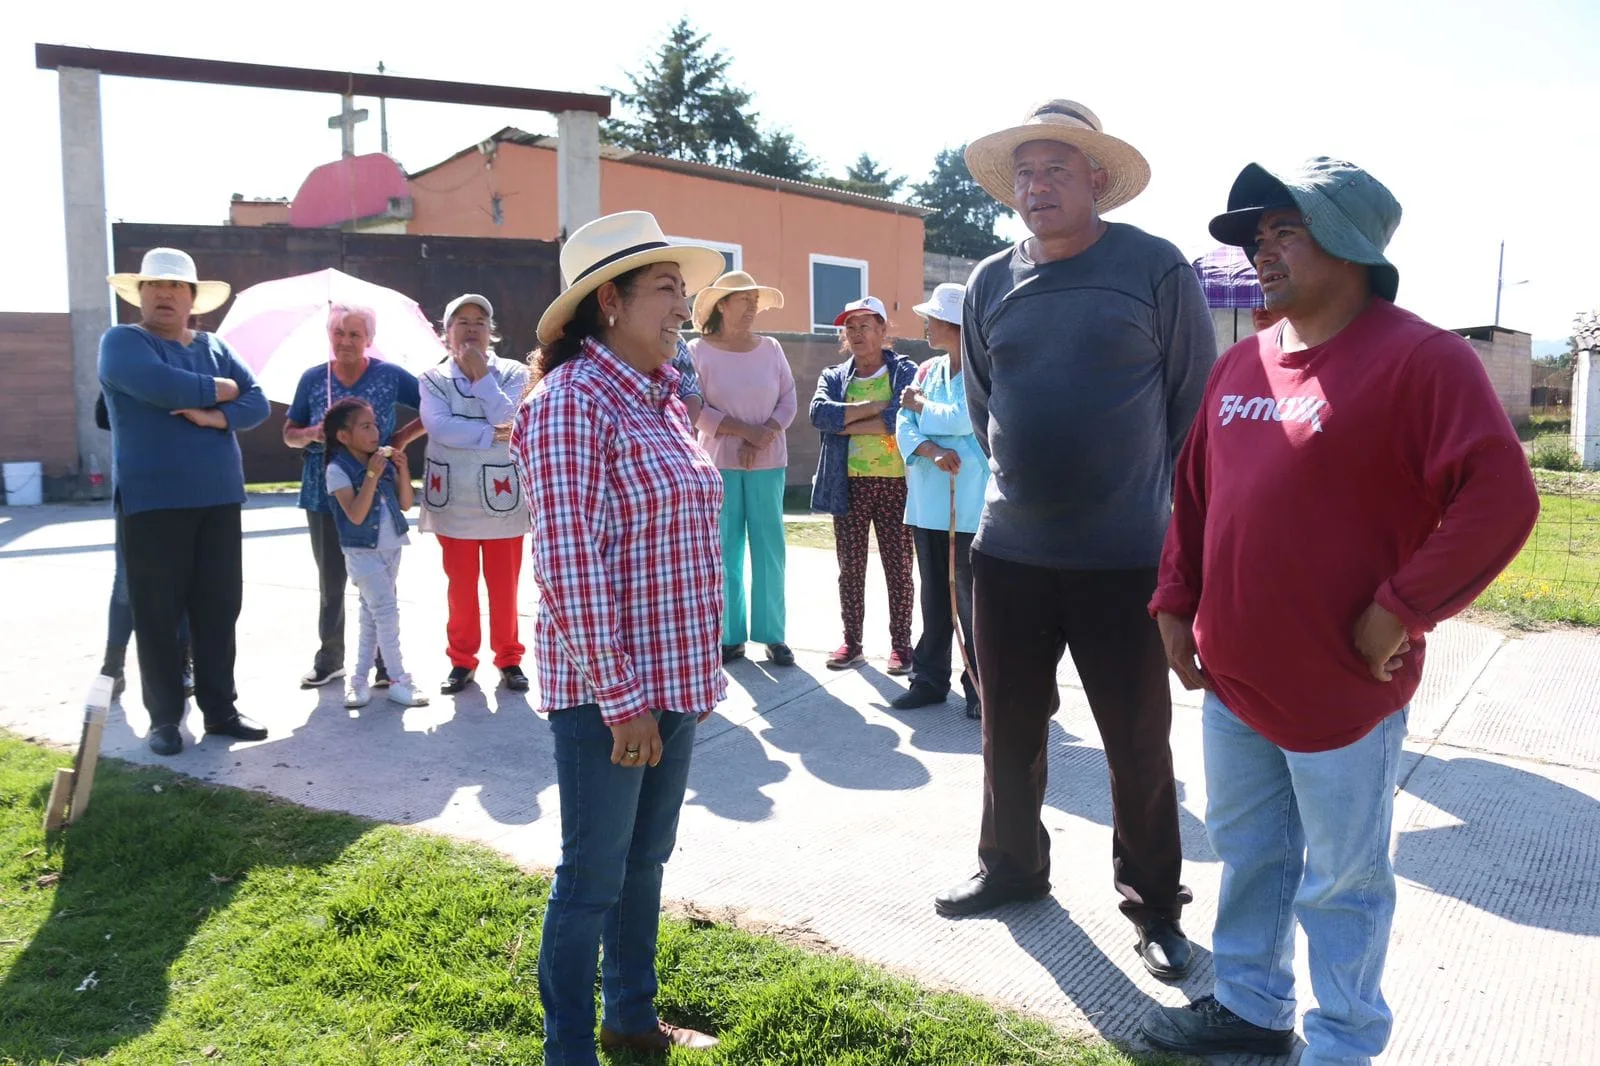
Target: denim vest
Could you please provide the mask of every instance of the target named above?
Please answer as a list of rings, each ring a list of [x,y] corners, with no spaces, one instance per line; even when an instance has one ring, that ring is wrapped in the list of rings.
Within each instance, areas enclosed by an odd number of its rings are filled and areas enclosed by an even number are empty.
[[[352,522],[341,505],[335,500],[331,508],[341,547],[374,549],[378,546],[380,499],[387,504],[397,534],[405,534],[410,526],[397,499],[394,468],[391,464],[379,479],[377,491],[364,521],[359,524]],[[348,476],[354,488],[359,492],[367,473],[366,467],[342,448],[332,455],[332,463],[339,466]]]

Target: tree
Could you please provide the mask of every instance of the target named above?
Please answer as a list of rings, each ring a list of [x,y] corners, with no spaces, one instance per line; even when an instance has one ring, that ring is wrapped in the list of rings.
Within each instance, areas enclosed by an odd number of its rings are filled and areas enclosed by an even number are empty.
[[[820,183],[842,190],[890,200],[901,191],[907,180],[903,177],[891,178],[888,172],[864,151],[848,169],[845,179],[823,178]]]
[[[774,177],[809,182],[818,180],[818,165],[787,130],[777,130],[760,135],[755,146],[741,157],[739,165],[742,169]]]
[[[997,222],[1010,213],[1010,209],[992,198],[971,176],[964,162],[965,147],[940,151],[928,180],[913,186],[913,202],[934,211],[925,221],[925,249],[932,252],[971,258],[981,258],[1005,246],[1007,242],[996,235],[994,229]]]
[[[682,159],[722,165],[737,165],[743,155],[756,149],[760,140],[755,114],[746,111],[752,95],[732,85],[726,77],[731,58],[708,45],[709,35],[698,33],[685,16],[672,27],[658,51],[641,74],[630,74],[631,89],[606,88],[633,117],[607,120],[606,139],[623,147]]]

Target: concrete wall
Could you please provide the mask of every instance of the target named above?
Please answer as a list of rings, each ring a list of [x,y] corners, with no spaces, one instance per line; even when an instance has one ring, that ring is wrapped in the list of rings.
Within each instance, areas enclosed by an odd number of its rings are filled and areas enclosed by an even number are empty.
[[[51,479],[67,479],[76,472],[77,456],[71,323],[69,314],[0,313],[0,376],[7,384],[0,392],[0,462],[38,461],[43,464],[47,493],[54,498],[66,489],[65,485],[49,483]]]
[[[923,252],[924,299],[930,297],[937,284],[951,282],[965,284],[979,260],[932,252]]]
[[[1532,338],[1528,334],[1501,329],[1468,330],[1467,339],[1478,354],[1501,401],[1512,421],[1520,426],[1530,419],[1532,380]]]
[[[921,337],[923,327],[911,308],[924,298],[923,223],[920,217],[819,198],[789,191],[724,182],[619,160],[601,159],[601,213],[643,209],[654,214],[667,235],[740,246],[742,267],[760,282],[784,291],[787,306],[762,315],[762,330],[805,332],[810,331],[810,254],[867,261],[869,291],[885,302],[894,336]],[[551,148],[500,142],[492,158],[471,151],[410,180],[414,211],[409,233],[553,240],[558,236],[556,151]]]

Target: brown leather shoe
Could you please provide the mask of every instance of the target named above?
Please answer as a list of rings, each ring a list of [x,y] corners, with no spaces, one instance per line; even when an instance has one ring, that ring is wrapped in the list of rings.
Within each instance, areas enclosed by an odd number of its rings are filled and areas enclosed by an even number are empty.
[[[607,1050],[625,1049],[646,1052],[664,1052],[674,1047],[696,1050],[708,1050],[719,1045],[719,1039],[708,1034],[658,1021],[657,1029],[635,1034],[620,1034],[601,1027],[600,1032],[600,1045]]]

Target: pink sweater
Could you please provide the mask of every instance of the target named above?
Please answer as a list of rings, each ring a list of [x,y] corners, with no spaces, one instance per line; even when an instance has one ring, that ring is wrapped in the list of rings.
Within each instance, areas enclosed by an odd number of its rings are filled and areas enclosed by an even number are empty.
[[[741,470],[738,451],[744,439],[736,435],[717,435],[718,427],[729,417],[758,426],[773,418],[786,431],[797,414],[797,403],[794,380],[786,356],[780,344],[772,337],[760,337],[756,348],[748,352],[732,352],[714,346],[704,337],[689,344],[705,404],[697,423],[700,441],[718,469]],[[783,469],[788,463],[786,433],[780,431],[758,454],[751,470]]]

